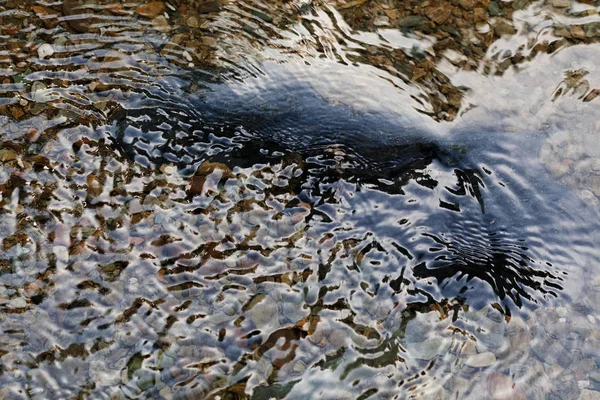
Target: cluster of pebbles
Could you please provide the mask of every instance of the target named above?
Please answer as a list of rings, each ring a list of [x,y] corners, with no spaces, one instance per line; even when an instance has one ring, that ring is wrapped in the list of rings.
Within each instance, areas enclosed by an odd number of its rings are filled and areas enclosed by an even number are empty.
[[[184,397],[182,386],[197,379],[199,389],[189,397],[223,388],[222,395],[245,397],[246,387],[264,388],[281,377],[292,381],[314,370],[329,370],[344,358],[338,353],[350,343],[360,348],[378,342],[389,303],[377,303],[367,296],[352,306],[363,313],[354,320],[349,305],[318,303],[327,293],[291,290],[320,268],[310,256],[287,248],[293,244],[317,243],[344,261],[356,255],[357,242],[333,243],[332,236],[306,236],[304,218],[311,212],[309,205],[297,202],[287,184],[302,173],[302,166],[293,163],[236,170],[217,164],[206,165],[185,181],[169,165],[156,172],[124,162],[93,127],[105,122],[113,101],[123,101],[133,79],[148,85],[167,73],[150,55],[158,55],[179,68],[223,68],[219,55],[234,53],[210,33],[216,13],[231,13],[230,41],[233,48],[255,48],[257,53],[274,43],[267,38],[313,13],[303,5],[279,0],[267,6],[256,3],[159,1],[133,4],[96,1],[30,5],[10,0],[0,4],[0,81],[4,95],[0,101],[0,188],[2,255],[0,260],[1,358],[1,398],[65,398],[75,393],[154,398]],[[478,398],[507,399],[600,399],[600,313],[600,277],[593,277],[582,290],[585,296],[558,307],[540,306],[533,312],[509,317],[492,307],[461,312],[455,322],[439,307],[413,315],[403,327],[391,329],[402,349],[396,351],[414,371],[433,371],[399,383],[412,398],[433,399]],[[452,120],[462,111],[464,88],[456,87],[435,67],[441,56],[456,51],[455,66],[475,70],[483,64],[485,73],[500,74],[541,52],[551,52],[566,45],[594,43],[600,36],[599,23],[586,20],[599,12],[564,0],[544,2],[471,0],[443,1],[324,1],[340,13],[347,24],[357,31],[401,30],[405,35],[435,43],[428,51],[362,44],[349,58],[391,72],[424,90],[428,113],[436,120]],[[548,169],[594,206],[600,193],[600,158],[591,151],[600,147],[594,136],[556,135],[543,146],[539,156]],[[531,6],[584,22],[567,25],[552,22],[553,40],[534,44],[532,53],[485,56],[496,40],[522,34],[526,41],[537,34],[517,25],[513,16]],[[339,38],[329,37],[292,49],[300,54],[327,54]],[[593,101],[598,93],[573,74],[569,86],[582,101]],[[370,381],[334,394],[339,398],[358,398]],[[200,257],[211,276],[195,276],[191,261]],[[252,379],[228,387],[227,377],[243,370]],[[282,384],[255,397],[267,399],[291,390]],[[119,30],[137,31],[139,41],[123,45]],[[396,361],[383,357],[385,375],[397,374]],[[200,214],[179,208],[195,196]],[[340,312],[340,320],[328,326],[318,318]],[[166,268],[176,260],[182,264],[176,274]],[[236,329],[224,333],[219,327],[230,322]],[[273,189],[273,196],[260,196],[264,188]],[[138,75],[124,79],[134,65]],[[200,248],[200,243],[214,243],[212,248]],[[264,270],[254,273],[259,259]],[[256,331],[271,333],[268,337],[257,336]],[[256,244],[263,242],[274,254]],[[204,280],[204,286],[189,283]]]
[[[551,135],[542,146],[539,155],[540,160],[552,175],[577,193],[582,200],[592,207],[597,205],[600,194],[600,160],[597,150],[600,143],[599,136],[593,132],[597,129],[575,129]]]
[[[439,319],[437,315],[431,313],[410,322],[406,332],[405,346],[411,357],[426,361],[441,359],[448,367],[415,390],[415,397],[424,399],[487,398],[500,400],[517,399],[600,399],[600,315],[596,306],[600,298],[600,276],[596,276],[584,290],[587,296],[559,307],[538,307],[531,315],[506,317],[493,307],[465,313],[454,323]],[[446,333],[450,327],[453,335]],[[464,331],[474,333],[464,336]]]
[[[87,1],[67,1],[54,5],[31,5],[9,0],[1,5],[0,32],[6,39],[0,46],[0,82],[11,99],[0,102],[0,113],[21,120],[45,111],[49,103],[58,103],[48,113],[66,113],[84,123],[93,123],[107,113],[107,91],[120,87],[119,68],[142,68],[134,62],[136,53],[157,53],[174,65],[187,69],[199,69],[243,76],[251,75],[246,65],[261,62],[270,48],[305,57],[324,55],[340,61],[369,65],[410,86],[418,99],[414,106],[437,121],[452,121],[471,106],[463,98],[468,88],[454,85],[449,77],[437,67],[440,62],[448,62],[459,70],[482,70],[484,74],[501,75],[512,69],[516,70],[540,53],[551,53],[567,46],[595,43],[600,36],[595,8],[564,0],[533,2],[528,0],[502,1],[489,0],[415,1],[408,2],[391,0],[361,1],[330,0],[322,3],[276,1],[267,5],[249,1],[207,0],[189,4],[180,0],[125,3],[91,0]],[[335,18],[328,21],[328,7],[333,8],[356,35],[351,35],[352,49],[345,49],[346,41],[335,30]],[[415,47],[392,47],[376,37],[392,30],[400,31]],[[113,51],[99,51],[84,64],[79,60],[62,73],[43,74],[90,50],[108,48]],[[554,16],[551,36],[546,35],[547,26],[542,23],[528,27],[517,22],[534,14]],[[122,30],[137,32],[130,47],[119,43]],[[592,87],[582,88],[581,100],[592,101],[600,92]],[[518,50],[501,48],[496,44],[511,38],[522,44]],[[324,19],[321,27],[313,22],[315,14]],[[302,36],[296,33],[301,25],[307,27]],[[418,42],[429,43],[424,47],[415,46]],[[283,35],[290,36],[288,41],[280,40]],[[52,79],[40,79],[46,75]]]

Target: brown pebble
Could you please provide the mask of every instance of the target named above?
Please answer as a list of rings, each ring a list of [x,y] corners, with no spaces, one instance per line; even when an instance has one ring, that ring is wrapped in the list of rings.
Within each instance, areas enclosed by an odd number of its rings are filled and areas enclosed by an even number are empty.
[[[570,1],[568,0],[553,0],[552,2],[552,6],[556,8],[566,8],[570,7]]]
[[[91,22],[91,17],[84,17],[88,10],[83,9],[78,0],[63,0],[63,12],[64,16],[73,17],[78,17],[76,18],[67,20],[68,25],[73,29],[78,32],[86,32],[89,30]]]
[[[141,16],[149,18],[156,18],[165,11],[165,6],[163,2],[150,2],[152,3],[143,4],[137,7],[136,7],[135,11]]]
[[[583,100],[584,102],[588,102],[591,101],[597,97],[600,93],[600,89],[594,89],[588,93]]]
[[[123,8],[124,7],[120,4],[110,4],[106,5],[106,9],[113,14],[116,15],[122,16],[126,16],[130,14],[130,11],[127,10]]]
[[[209,2],[205,2],[198,4],[197,11],[200,13],[208,13],[217,12],[221,10],[220,2],[218,1],[207,1]]]
[[[584,40],[586,37],[585,32],[581,26],[577,25],[571,27],[571,36],[576,39]]]
[[[203,44],[210,47],[215,47],[217,44],[217,40],[213,38],[208,36],[205,36],[201,38]]]
[[[60,14],[52,8],[42,5],[36,5],[31,7],[35,13],[42,21],[46,28],[51,29],[57,26],[58,22],[57,18]]]
[[[437,24],[442,24],[448,20],[451,15],[452,11],[452,7],[447,3],[441,4],[436,7],[432,8],[428,11],[426,15]]]
[[[25,114],[22,108],[21,107],[13,106],[15,107],[10,107],[9,109],[13,118],[16,120],[20,120]]]
[[[197,18],[193,16],[191,17],[189,17],[186,22],[188,26],[194,28],[198,28],[199,26],[199,22]]]
[[[18,33],[18,29],[13,25],[7,25],[1,28],[5,34],[11,35],[15,35]]]
[[[31,128],[27,131],[26,136],[27,140],[30,142],[34,142],[39,138],[40,134],[40,133],[37,129],[33,128]]]
[[[487,20],[488,17],[486,9],[485,9],[481,7],[478,7],[474,9],[474,15],[475,21],[483,21]]]
[[[460,0],[459,2],[461,6],[462,7],[466,10],[470,10],[474,8],[475,4],[475,0]]]
[[[166,17],[162,15],[157,17],[152,20],[152,24],[156,30],[160,31],[161,32],[168,32],[171,28],[169,21],[165,18]]]
[[[494,27],[494,31],[497,36],[508,35],[513,35],[516,33],[516,29],[512,26],[512,24],[507,22],[503,20],[499,20],[501,21],[497,21]]]

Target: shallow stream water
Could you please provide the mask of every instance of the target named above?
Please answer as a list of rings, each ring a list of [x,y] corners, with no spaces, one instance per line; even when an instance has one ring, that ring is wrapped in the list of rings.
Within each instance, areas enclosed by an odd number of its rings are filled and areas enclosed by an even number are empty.
[[[461,1],[331,0],[261,2],[256,0],[121,2],[63,0],[55,2],[0,0],[0,399],[600,399],[600,211],[599,59],[600,17],[596,5],[565,0]]]

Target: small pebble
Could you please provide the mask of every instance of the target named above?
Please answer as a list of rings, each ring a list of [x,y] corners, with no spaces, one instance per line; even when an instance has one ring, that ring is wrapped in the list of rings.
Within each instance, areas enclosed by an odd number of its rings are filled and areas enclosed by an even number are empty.
[[[568,0],[553,0],[552,3],[553,6],[557,8],[566,8],[570,7],[570,1]]]
[[[588,380],[580,380],[576,382],[578,383],[577,384],[580,390],[581,390],[589,386],[590,385],[590,381]]]
[[[390,21],[388,17],[383,15],[375,18],[374,23],[373,21],[374,26],[388,26],[390,25]]]
[[[9,301],[8,306],[12,308],[23,308],[27,306],[27,305],[26,301],[22,298],[20,296]]]
[[[600,399],[600,392],[593,390],[583,389],[585,390],[582,390],[578,398],[578,400],[596,400]]]
[[[478,368],[487,367],[492,365],[496,362],[496,358],[494,354],[490,352],[486,352],[479,354],[470,356],[466,361],[465,364],[470,367],[474,368]]]
[[[197,18],[192,16],[193,17],[189,17],[186,22],[188,26],[193,28],[197,28],[200,26],[199,22]]]
[[[45,57],[50,57],[54,54],[54,50],[52,45],[46,43],[41,45],[40,45],[37,50],[39,58],[42,59],[47,58]]]

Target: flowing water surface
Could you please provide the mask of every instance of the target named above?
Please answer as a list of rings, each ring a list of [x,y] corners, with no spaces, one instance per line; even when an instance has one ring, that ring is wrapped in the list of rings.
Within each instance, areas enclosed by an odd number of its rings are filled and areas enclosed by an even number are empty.
[[[600,106],[600,14],[595,2],[566,0],[491,0],[411,1],[389,0],[177,0],[138,2],[96,0],[0,1],[0,399],[600,399]]]

